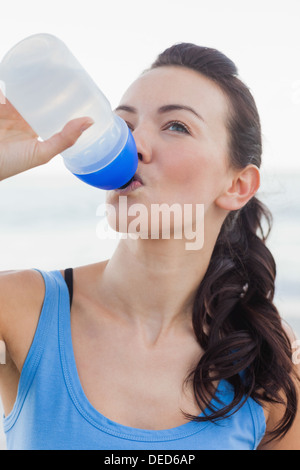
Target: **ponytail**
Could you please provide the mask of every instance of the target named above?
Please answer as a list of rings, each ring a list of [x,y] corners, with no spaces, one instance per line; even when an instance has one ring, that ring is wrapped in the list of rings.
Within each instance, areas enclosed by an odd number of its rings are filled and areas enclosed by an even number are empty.
[[[240,210],[229,214],[222,227],[213,253],[209,267],[196,295],[193,312],[193,325],[198,342],[205,351],[196,368],[189,377],[193,377],[193,384],[196,400],[199,406],[209,408],[210,414],[206,417],[195,417],[185,414],[188,418],[198,421],[217,420],[228,416],[239,408],[250,397],[257,401],[283,403],[286,407],[285,415],[272,433],[274,438],[284,435],[291,426],[297,407],[297,399],[292,377],[292,361],[291,344],[282,326],[280,315],[273,303],[276,268],[274,258],[265,243],[271,228],[272,218],[268,209],[255,197]],[[234,399],[230,404],[216,411],[211,408],[210,402],[216,391],[213,383],[222,379],[226,380],[234,386]],[[282,393],[286,397],[283,402]]]

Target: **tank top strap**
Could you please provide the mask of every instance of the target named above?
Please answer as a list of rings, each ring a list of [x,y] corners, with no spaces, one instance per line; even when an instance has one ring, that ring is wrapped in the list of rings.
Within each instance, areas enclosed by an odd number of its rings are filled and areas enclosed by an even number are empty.
[[[70,305],[70,309],[72,305],[73,293],[73,268],[66,268],[64,272],[64,276],[65,280],[69,293]]]

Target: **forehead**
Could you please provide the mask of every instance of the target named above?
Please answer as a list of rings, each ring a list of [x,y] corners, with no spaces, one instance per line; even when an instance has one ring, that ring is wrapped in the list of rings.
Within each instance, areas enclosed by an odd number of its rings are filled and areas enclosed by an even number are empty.
[[[126,104],[137,108],[139,112],[154,111],[161,106],[174,103],[192,107],[202,115],[206,122],[210,122],[215,119],[224,121],[228,111],[228,102],[226,97],[217,84],[197,71],[178,66],[163,66],[146,72],[137,79],[128,89],[123,96],[120,103],[122,105]]]

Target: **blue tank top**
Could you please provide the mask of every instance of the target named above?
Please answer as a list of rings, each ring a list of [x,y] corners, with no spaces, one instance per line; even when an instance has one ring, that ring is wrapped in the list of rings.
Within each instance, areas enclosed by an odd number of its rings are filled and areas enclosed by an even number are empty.
[[[78,376],[72,345],[71,332],[69,294],[64,278],[59,271],[45,272],[41,271],[45,284],[45,295],[43,305],[36,332],[21,373],[16,401],[10,414],[3,418],[8,450],[78,449],[138,450],[255,450],[265,432],[265,420],[262,407],[249,398],[243,406],[230,417],[216,423],[188,421],[184,424],[174,428],[162,430],[152,430],[138,429],[119,424],[105,417],[92,406],[85,395]],[[227,381],[220,381],[216,395],[227,405],[233,399],[233,389]],[[217,407],[221,406],[215,398],[212,403]]]

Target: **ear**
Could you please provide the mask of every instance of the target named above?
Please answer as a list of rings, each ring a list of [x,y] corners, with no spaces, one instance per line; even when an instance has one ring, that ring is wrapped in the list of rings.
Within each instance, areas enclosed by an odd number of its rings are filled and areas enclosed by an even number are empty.
[[[255,165],[251,164],[241,170],[237,172],[235,171],[234,175],[230,182],[230,186],[215,200],[216,205],[221,208],[229,211],[241,209],[255,194],[259,188],[260,184],[260,173],[259,168]]]

